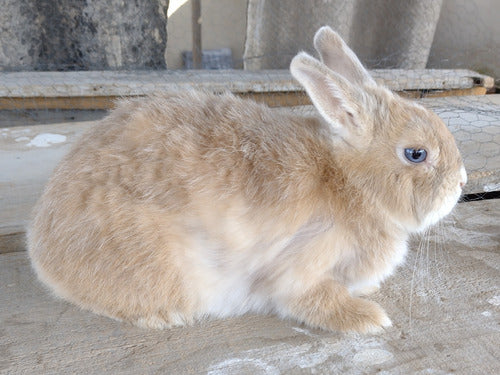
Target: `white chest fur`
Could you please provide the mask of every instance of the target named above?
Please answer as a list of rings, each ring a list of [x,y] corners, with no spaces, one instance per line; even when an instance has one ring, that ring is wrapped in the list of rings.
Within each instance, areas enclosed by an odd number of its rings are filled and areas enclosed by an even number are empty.
[[[352,270],[348,272],[349,278],[346,282],[348,288],[351,293],[359,295],[366,294],[379,288],[381,282],[391,275],[394,271],[396,267],[403,263],[407,252],[407,244],[405,239],[401,241],[395,241],[392,249],[385,249],[378,254],[369,254],[372,256],[363,260],[363,255],[358,256],[358,260],[357,264],[352,265]]]

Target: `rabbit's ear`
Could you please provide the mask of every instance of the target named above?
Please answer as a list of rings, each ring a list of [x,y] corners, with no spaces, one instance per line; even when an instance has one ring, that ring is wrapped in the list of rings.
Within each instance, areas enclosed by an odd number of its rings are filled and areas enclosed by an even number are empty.
[[[373,79],[352,50],[347,45],[340,36],[340,35],[327,26],[322,26],[316,33],[314,39],[314,45],[320,56],[321,60],[328,68],[341,75],[351,82],[356,84],[367,85],[377,85]]]
[[[306,53],[302,52],[293,58],[290,66],[290,70],[294,78],[298,80],[305,89],[314,105],[323,117],[341,137],[345,139],[349,137],[353,131],[360,133],[362,127],[359,121],[360,103],[362,94],[358,89],[351,84],[343,77],[330,70],[323,64]]]

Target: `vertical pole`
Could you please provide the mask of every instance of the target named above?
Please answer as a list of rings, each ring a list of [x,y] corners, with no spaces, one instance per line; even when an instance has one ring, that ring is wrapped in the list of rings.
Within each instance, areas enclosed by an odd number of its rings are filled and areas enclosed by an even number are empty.
[[[202,54],[201,31],[201,7],[200,0],[191,0],[192,6],[192,46],[193,68],[196,69],[202,69]]]

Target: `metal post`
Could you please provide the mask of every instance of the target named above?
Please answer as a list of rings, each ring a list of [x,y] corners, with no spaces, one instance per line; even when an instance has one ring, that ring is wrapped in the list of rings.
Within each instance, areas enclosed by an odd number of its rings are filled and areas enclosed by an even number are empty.
[[[192,46],[193,68],[196,69],[202,69],[202,52],[201,29],[201,21],[202,23],[201,14],[201,7],[200,0],[191,0],[192,6]]]

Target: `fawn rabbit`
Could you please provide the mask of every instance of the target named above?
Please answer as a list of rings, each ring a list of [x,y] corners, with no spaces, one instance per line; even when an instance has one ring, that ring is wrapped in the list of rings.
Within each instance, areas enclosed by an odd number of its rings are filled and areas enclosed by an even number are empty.
[[[392,324],[381,306],[358,296],[377,287],[404,259],[408,234],[424,229],[449,213],[459,198],[467,177],[454,139],[437,115],[377,84],[340,37],[327,26],[317,32],[313,41],[322,61],[300,52],[291,62],[291,73],[303,86],[320,115],[297,116],[227,94],[218,95],[192,91],[169,96],[156,96],[121,101],[114,111],[78,141],[56,169],[34,211],[28,234],[29,255],[39,278],[59,296],[99,314],[147,327],[162,328],[189,323],[204,317],[222,317],[254,312],[270,312],[324,329],[372,333]]]

